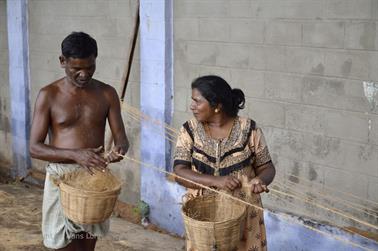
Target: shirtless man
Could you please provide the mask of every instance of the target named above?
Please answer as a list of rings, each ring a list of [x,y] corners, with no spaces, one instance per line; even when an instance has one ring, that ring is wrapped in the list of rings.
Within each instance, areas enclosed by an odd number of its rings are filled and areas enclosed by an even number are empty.
[[[73,32],[62,41],[62,54],[59,58],[61,67],[65,70],[65,76],[41,89],[36,100],[30,138],[30,153],[33,158],[49,161],[46,171],[46,177],[43,202],[42,218],[42,229],[45,246],[51,248],[59,250],[94,250],[97,237],[105,235],[109,228],[108,221],[100,224],[88,225],[79,225],[72,222],[63,216],[59,198],[59,190],[51,181],[50,177],[60,175],[83,167],[91,173],[95,169],[105,169],[108,163],[120,161],[128,149],[129,145],[121,115],[119,98],[114,88],[97,80],[92,78],[96,68],[97,44],[95,40],[87,34],[82,32]],[[107,118],[114,140],[114,147],[105,159],[101,153],[103,152],[105,128]],[[45,139],[49,133],[49,144],[45,143]]]

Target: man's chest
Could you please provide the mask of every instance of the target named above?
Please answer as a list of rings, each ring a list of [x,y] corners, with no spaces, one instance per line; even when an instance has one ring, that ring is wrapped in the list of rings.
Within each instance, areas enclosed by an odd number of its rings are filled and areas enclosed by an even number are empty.
[[[76,125],[80,125],[91,124],[94,126],[104,123],[108,114],[109,106],[108,102],[100,96],[98,97],[82,98],[78,99],[70,98],[59,98],[55,100],[51,108],[51,117],[53,124],[63,127],[68,127]]]

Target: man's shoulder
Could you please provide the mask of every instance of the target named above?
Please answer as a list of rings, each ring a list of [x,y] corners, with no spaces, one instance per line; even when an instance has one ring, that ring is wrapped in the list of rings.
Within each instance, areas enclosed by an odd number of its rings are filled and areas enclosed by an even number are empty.
[[[114,87],[113,87],[110,85],[96,79],[92,79],[93,83],[96,87],[97,88],[98,88],[105,91],[111,91],[115,90]]]
[[[59,79],[51,83],[46,85],[40,89],[40,94],[46,94],[51,95],[55,94],[59,90],[59,86],[63,83],[63,78],[61,79]]]
[[[92,81],[92,83],[98,87],[105,88],[111,87],[111,86],[99,80],[93,78]]]
[[[94,79],[93,78],[93,83],[96,89],[100,91],[101,94],[105,96],[108,100],[112,100],[115,98],[119,99],[118,98],[118,96],[117,92],[114,87],[108,84],[106,84],[98,80]]]

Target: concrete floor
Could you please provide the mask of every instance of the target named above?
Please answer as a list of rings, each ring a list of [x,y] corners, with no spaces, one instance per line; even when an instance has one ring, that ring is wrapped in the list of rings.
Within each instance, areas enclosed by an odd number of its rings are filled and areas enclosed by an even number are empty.
[[[0,251],[13,251],[28,250],[32,251],[49,250],[42,245],[41,223],[42,189],[18,183],[12,183],[10,184],[0,184]],[[108,250],[117,251],[125,250],[130,251],[158,251],[162,250],[169,251],[184,250],[184,240],[165,234],[150,230],[144,229],[142,226],[131,223],[120,218],[111,217],[111,228],[108,236],[99,240],[95,250],[102,251]]]

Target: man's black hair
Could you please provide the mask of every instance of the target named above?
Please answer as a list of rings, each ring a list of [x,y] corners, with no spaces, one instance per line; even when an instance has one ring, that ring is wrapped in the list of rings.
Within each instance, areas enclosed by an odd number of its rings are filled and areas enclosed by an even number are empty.
[[[97,57],[97,43],[95,39],[94,39],[89,35],[83,32],[73,32],[69,35],[62,41],[61,48],[62,55],[67,58],[87,58],[91,56]]]

